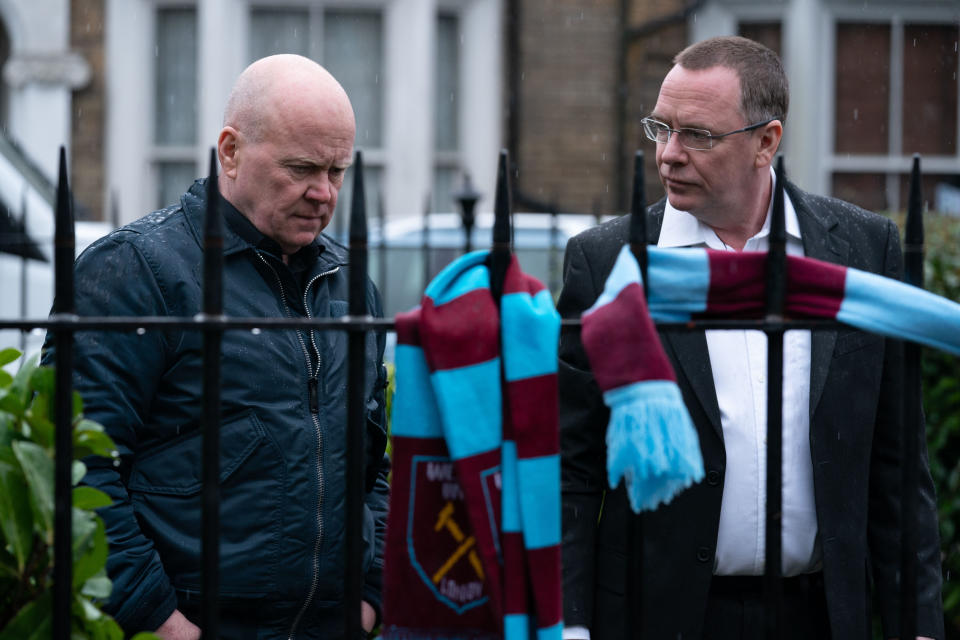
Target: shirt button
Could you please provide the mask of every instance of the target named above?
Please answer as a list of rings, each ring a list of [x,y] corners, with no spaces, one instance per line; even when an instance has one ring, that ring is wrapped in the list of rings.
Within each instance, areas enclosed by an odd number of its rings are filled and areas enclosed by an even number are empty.
[[[708,485],[712,486],[716,486],[720,483],[721,475],[718,470],[713,469],[708,471],[706,477]]]
[[[710,548],[706,547],[700,547],[697,551],[697,560],[704,563],[709,561],[711,559],[712,555]]]

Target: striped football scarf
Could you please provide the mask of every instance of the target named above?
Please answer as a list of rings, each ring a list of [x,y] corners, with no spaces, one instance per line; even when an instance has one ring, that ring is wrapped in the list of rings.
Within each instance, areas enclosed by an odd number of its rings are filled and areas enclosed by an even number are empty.
[[[623,479],[634,511],[652,510],[704,476],[698,441],[651,320],[677,323],[699,318],[760,318],[764,313],[766,252],[729,252],[698,248],[648,248],[648,288],[645,300],[639,267],[628,246],[623,246],[599,300],[583,314],[583,342],[598,383],[612,412],[607,432],[608,480],[613,488]],[[828,318],[876,334],[916,342],[960,355],[960,304],[890,278],[805,257],[787,256],[786,316]]]
[[[533,633],[545,640],[561,638],[560,509],[556,379],[559,320],[548,291],[537,280],[522,273],[515,257],[508,266],[499,312],[489,290],[488,252],[475,252],[459,258],[441,272],[428,287],[420,307],[397,316],[397,388],[393,412],[393,473],[387,534],[384,597],[384,638],[393,639],[501,638],[525,640]]]

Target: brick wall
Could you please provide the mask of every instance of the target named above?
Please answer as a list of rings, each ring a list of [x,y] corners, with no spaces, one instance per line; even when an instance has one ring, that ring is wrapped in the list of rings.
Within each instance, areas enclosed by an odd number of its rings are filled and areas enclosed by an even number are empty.
[[[627,75],[629,88],[626,109],[626,121],[623,151],[630,159],[628,169],[632,178],[634,152],[638,149],[644,151],[645,167],[646,202],[651,203],[663,197],[664,191],[659,180],[655,160],[656,145],[645,138],[639,120],[649,115],[655,107],[662,80],[673,66],[672,61],[675,55],[687,45],[687,27],[684,21],[672,23],[632,41],[628,51]],[[634,23],[635,27],[644,23]],[[629,181],[626,186],[630,188]]]
[[[616,66],[619,37],[619,0],[597,0],[588,4],[578,0],[530,0],[520,3],[520,47],[519,64],[519,136],[516,162],[518,168],[517,183],[522,191],[539,200],[554,202],[566,211],[609,212],[614,204],[614,158]]]
[[[631,42],[627,51],[627,83],[622,95],[618,86],[618,60],[622,32],[620,0],[597,0],[589,4],[578,0],[520,0],[520,50],[518,60],[506,64],[519,64],[517,183],[521,191],[539,200],[556,203],[564,210],[607,214],[625,210],[628,205],[634,153],[639,147],[645,151],[648,201],[662,196],[653,158],[654,147],[643,140],[638,121],[652,110],[663,77],[669,69],[672,57],[686,45],[687,31],[685,21],[675,22]],[[683,8],[685,0],[631,0],[627,9],[631,28]],[[618,121],[618,99],[625,99],[622,140]],[[618,176],[618,153],[622,155],[623,176]],[[618,187],[624,190],[618,199]]]
[[[73,93],[71,113],[71,185],[77,205],[77,217],[99,221],[107,217],[104,210],[105,176],[105,77],[104,54],[104,0],[71,0],[70,48],[83,56],[90,66],[92,73],[90,83],[85,87]]]

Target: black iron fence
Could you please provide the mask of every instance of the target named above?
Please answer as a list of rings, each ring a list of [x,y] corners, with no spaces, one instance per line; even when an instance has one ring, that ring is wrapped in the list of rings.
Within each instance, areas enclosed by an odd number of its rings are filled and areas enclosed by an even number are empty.
[[[364,339],[366,332],[394,330],[393,320],[368,316],[364,300],[368,253],[362,154],[356,153],[349,237],[350,250],[349,315],[337,318],[243,318],[223,316],[223,234],[216,194],[216,154],[211,151],[204,244],[203,311],[194,317],[80,317],[74,311],[73,266],[75,251],[74,225],[65,154],[61,148],[55,231],[55,303],[50,317],[42,319],[0,320],[0,329],[51,331],[56,351],[55,428],[54,640],[67,640],[70,636],[71,578],[71,404],[74,333],[88,331],[131,331],[153,329],[187,329],[203,332],[203,442],[202,627],[205,638],[219,636],[219,502],[220,348],[224,331],[310,329],[348,332],[348,403],[346,491],[347,498],[344,629],[346,637],[358,637],[360,626],[363,480],[362,473],[365,432],[364,381]],[[782,405],[783,335],[789,329],[833,329],[840,325],[832,320],[793,319],[785,316],[786,272],[783,179],[776,180],[768,259],[765,317],[753,320],[716,319],[657,324],[660,331],[702,331],[708,329],[755,329],[765,332],[768,339],[768,408]],[[781,411],[769,411],[767,425],[767,471],[765,609],[769,639],[780,638],[782,602],[781,549]],[[491,258],[491,291],[498,301],[511,251],[511,202],[505,150],[499,159]],[[916,509],[918,425],[905,417],[918,415],[919,392],[904,393],[901,522],[911,522]],[[923,232],[919,157],[914,158],[904,250],[907,282],[921,287],[923,281]],[[916,636],[916,540],[912,527],[902,526],[900,638]],[[636,153],[629,242],[646,281],[646,223],[642,173],[643,157]],[[917,390],[920,383],[920,349],[909,343],[905,353],[904,389]],[[632,519],[631,577],[640,576],[640,518]],[[638,598],[639,580],[630,579],[630,598]],[[563,319],[564,328],[579,328],[579,319]],[[778,159],[778,176],[784,176],[782,158]],[[630,633],[640,633],[635,620]]]

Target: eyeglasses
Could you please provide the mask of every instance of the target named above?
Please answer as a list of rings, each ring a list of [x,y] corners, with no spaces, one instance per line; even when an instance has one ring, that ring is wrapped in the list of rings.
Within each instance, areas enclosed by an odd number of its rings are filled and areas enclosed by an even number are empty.
[[[672,129],[666,124],[655,119],[648,117],[641,120],[645,134],[649,140],[662,144],[668,144],[671,134],[678,134],[678,140],[683,147],[693,150],[709,150],[713,148],[714,141],[734,134],[750,131],[763,126],[778,118],[773,118],[722,134],[712,134],[709,130],[693,128]]]

